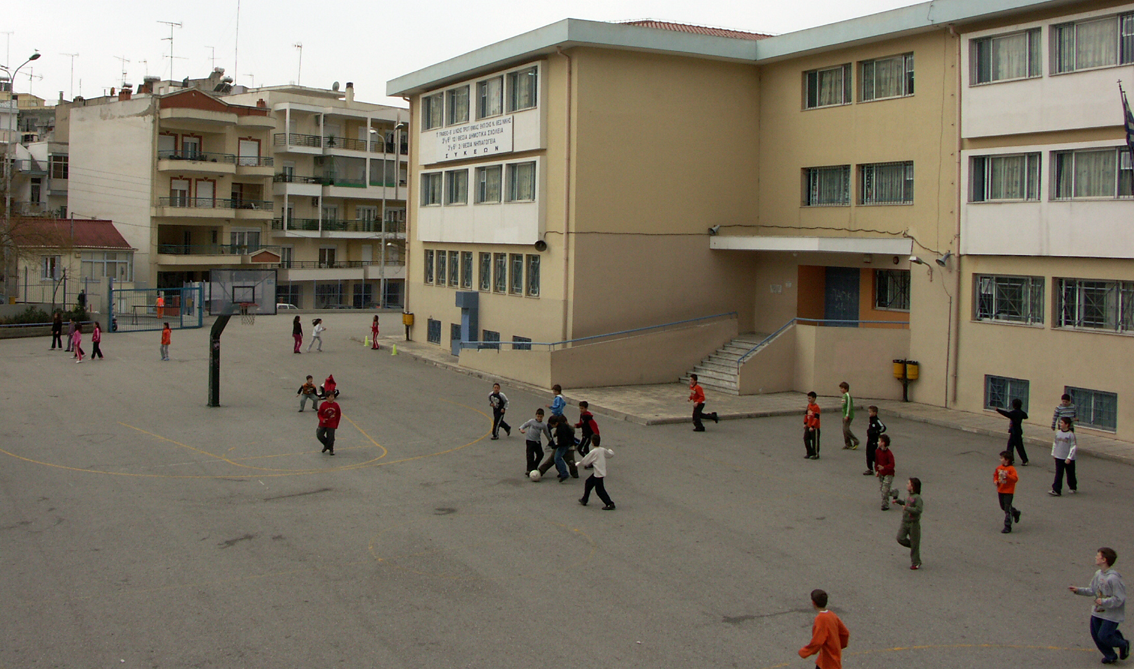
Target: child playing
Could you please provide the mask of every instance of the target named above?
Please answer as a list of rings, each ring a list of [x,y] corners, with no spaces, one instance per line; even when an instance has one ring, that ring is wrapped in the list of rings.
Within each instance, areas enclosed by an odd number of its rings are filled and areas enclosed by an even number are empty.
[[[72,335],[72,349],[74,352],[77,359],[75,363],[82,363],[84,352],[81,347],[82,339],[82,328],[81,324],[77,324],[74,332]]]
[[[307,375],[305,383],[298,388],[297,395],[301,396],[299,412],[303,412],[307,402],[310,401],[314,409],[318,410],[318,390],[314,383],[312,375]]]
[[[819,459],[820,441],[820,407],[816,404],[817,394],[813,391],[807,394],[808,404],[805,414],[804,423],[805,428],[804,437],[804,441],[806,452],[805,459]]]
[[[1051,427],[1052,431],[1056,430],[1059,420],[1065,417],[1072,419],[1072,425],[1077,419],[1077,408],[1072,402],[1072,397],[1068,394],[1063,394],[1059,405],[1055,408]]]
[[[1013,520],[1018,524],[1020,517],[1020,512],[1014,508],[1013,503],[1015,486],[1018,480],[1018,475],[1013,463],[1013,454],[1009,449],[999,453],[1000,465],[994,470],[994,483],[997,489],[1000,507],[1004,512],[1004,526],[1001,533],[1011,533]]]
[[[859,439],[851,430],[851,425],[855,415],[853,398],[849,392],[849,384],[844,381],[839,384],[841,395],[842,428],[844,441],[844,449],[848,449],[852,450],[856,449],[860,443]]]
[[[576,448],[580,456],[584,456],[588,453],[592,444],[596,447],[600,446],[601,439],[598,426],[593,416],[589,411],[589,404],[585,401],[579,401],[580,413],[579,421],[575,425],[576,428],[580,428],[582,432],[580,441]]]
[[[1022,400],[1019,398],[1014,398],[1011,402],[1012,411],[1006,411],[997,407],[996,411],[1010,420],[1007,450],[1011,453],[1014,449],[1020,455],[1021,461],[1021,466],[1028,466],[1028,458],[1022,440],[1022,421],[1028,419],[1028,414],[1022,410]]]
[[[895,471],[895,458],[889,447],[891,442],[890,436],[884,434],[879,437],[875,460],[875,474],[879,480],[879,487],[881,495],[881,510],[888,510],[891,497],[890,491]]]
[[[705,430],[702,421],[703,416],[712,420],[716,423],[720,423],[716,412],[708,413],[704,413],[704,408],[706,399],[703,389],[699,384],[699,380],[697,374],[690,374],[690,386],[691,392],[687,401],[693,402],[694,406],[692,418],[695,432],[704,432]]]
[[[377,339],[379,335],[380,328],[379,327],[379,316],[375,314],[371,326],[371,350],[378,350],[379,347]]]
[[[920,519],[924,506],[921,496],[921,483],[919,478],[910,478],[907,483],[907,490],[909,494],[903,506],[903,514],[900,528],[897,538],[897,543],[910,549],[911,565],[910,570],[919,570],[922,566],[920,555]]]
[[[613,457],[614,453],[611,449],[601,447],[596,444],[593,448],[580,463],[585,466],[593,466],[593,472],[585,482],[584,494],[578,501],[583,507],[587,505],[592,488],[605,505],[601,510],[615,510],[615,505],[607,493],[605,487],[604,480],[606,476],[606,459]]]
[[[171,343],[171,329],[169,323],[165,321],[164,327],[161,333],[161,344],[160,349],[162,361],[169,361],[169,347]]]
[[[878,407],[873,405],[868,407],[869,416],[867,434],[868,438],[866,452],[867,468],[862,475],[873,475],[875,462],[876,452],[880,437],[886,430],[886,426],[878,417]]]
[[[1066,471],[1067,486],[1072,494],[1077,493],[1077,480],[1075,468],[1075,459],[1077,448],[1077,442],[1072,423],[1073,419],[1069,415],[1060,418],[1053,445],[1052,454],[1056,466],[1055,476],[1052,488],[1048,494],[1054,496],[1061,496],[1064,473]]]
[[[499,428],[505,430],[506,434],[510,437],[510,426],[504,421],[504,417],[508,404],[508,398],[500,390],[500,385],[494,382],[489,398],[489,403],[493,411],[492,438],[494,440],[498,439]]]
[[[529,474],[534,470],[538,469],[543,454],[542,441],[542,436],[546,435],[549,445],[553,440],[551,431],[543,421],[544,417],[544,409],[537,409],[534,418],[527,421],[519,427],[519,432],[526,435],[526,466],[525,473]]]
[[[92,349],[91,358],[93,359],[97,358],[101,359],[104,357],[100,347],[102,333],[100,324],[97,320],[94,324],[92,335]]]
[[[552,390],[554,394],[553,403],[547,406],[553,416],[562,416],[567,403],[562,396],[562,387],[558,384],[552,385]]]
[[[315,318],[312,323],[313,327],[312,338],[306,350],[310,352],[312,346],[318,343],[318,351],[321,352],[323,343],[321,335],[327,328],[322,325],[322,318]]]
[[[813,623],[812,641],[798,651],[800,658],[806,658],[817,654],[816,667],[822,669],[841,669],[841,651],[849,645],[849,631],[836,614],[827,609],[828,596],[825,591],[817,589],[811,592],[811,602],[817,613]]]
[[[319,423],[316,433],[317,438],[323,445],[323,452],[329,452],[329,455],[334,456],[335,432],[339,424],[341,416],[341,410],[333,395],[329,395],[327,400],[322,403],[318,409]]]
[[[324,383],[318,390],[318,397],[322,399],[330,399],[339,397],[340,392],[337,388],[337,384],[332,374],[329,374]]]

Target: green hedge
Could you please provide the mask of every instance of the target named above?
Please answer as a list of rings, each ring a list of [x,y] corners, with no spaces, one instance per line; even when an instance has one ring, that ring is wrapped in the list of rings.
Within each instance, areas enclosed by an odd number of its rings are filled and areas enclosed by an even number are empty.
[[[4,318],[0,318],[0,324],[6,325],[29,324],[42,324],[49,325],[52,321],[52,315],[37,307],[28,307],[24,312],[12,317]],[[76,308],[70,311],[65,311],[61,312],[63,321],[66,322],[73,318],[81,322],[89,320],[90,316],[86,311]]]

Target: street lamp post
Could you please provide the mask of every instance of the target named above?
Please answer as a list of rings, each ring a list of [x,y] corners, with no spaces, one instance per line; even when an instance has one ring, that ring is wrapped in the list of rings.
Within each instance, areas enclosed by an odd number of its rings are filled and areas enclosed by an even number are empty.
[[[4,226],[10,234],[11,211],[12,196],[11,192],[12,184],[12,172],[14,168],[15,156],[15,143],[13,139],[15,132],[15,121],[18,110],[14,88],[16,77],[23,66],[40,58],[41,54],[36,51],[22,64],[10,72],[4,66],[0,68],[9,73],[9,118],[7,140],[5,151],[5,213]],[[10,250],[7,244],[4,249],[4,294],[8,295],[8,270],[10,259],[9,255]],[[5,238],[9,237],[9,234],[4,234]]]

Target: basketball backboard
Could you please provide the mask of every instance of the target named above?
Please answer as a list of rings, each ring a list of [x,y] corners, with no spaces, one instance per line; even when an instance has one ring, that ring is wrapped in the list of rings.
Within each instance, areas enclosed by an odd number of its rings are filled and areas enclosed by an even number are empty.
[[[254,314],[265,315],[276,315],[276,269],[212,269],[210,273],[210,281],[208,302],[210,315],[241,312],[241,305],[247,305],[246,309]]]

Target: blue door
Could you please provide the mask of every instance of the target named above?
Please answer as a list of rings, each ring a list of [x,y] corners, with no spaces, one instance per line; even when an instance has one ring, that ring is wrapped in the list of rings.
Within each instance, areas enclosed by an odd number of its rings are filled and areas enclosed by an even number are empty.
[[[828,320],[855,321],[859,320],[859,303],[860,271],[856,268],[827,267],[825,275],[825,301],[824,318]],[[830,323],[827,325],[842,327],[858,327],[856,322]]]

